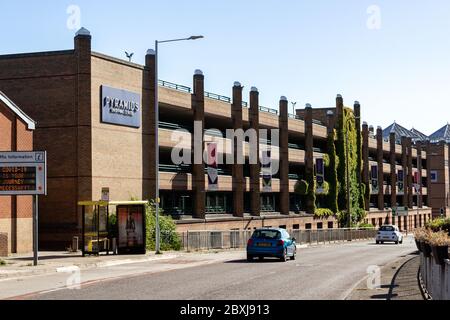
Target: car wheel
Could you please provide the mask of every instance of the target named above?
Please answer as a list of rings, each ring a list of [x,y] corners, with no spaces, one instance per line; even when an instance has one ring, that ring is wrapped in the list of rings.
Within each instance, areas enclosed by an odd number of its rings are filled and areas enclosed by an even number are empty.
[[[403,244],[403,238],[400,242],[400,244]]]
[[[253,262],[253,258],[255,258],[251,255],[247,255],[247,261],[249,262]]]
[[[395,244],[398,245],[399,243],[399,241],[395,241]]]
[[[381,241],[381,244],[384,244],[384,241]]]
[[[380,241],[376,241],[376,244],[380,244]]]
[[[262,257],[261,255],[259,258],[259,261],[263,261],[264,259],[263,255]]]
[[[286,250],[285,248],[283,256],[279,259],[283,262],[286,262],[287,260],[287,248]]]
[[[294,251],[293,256],[292,255],[291,260],[294,260],[292,261],[296,260],[296,251]]]

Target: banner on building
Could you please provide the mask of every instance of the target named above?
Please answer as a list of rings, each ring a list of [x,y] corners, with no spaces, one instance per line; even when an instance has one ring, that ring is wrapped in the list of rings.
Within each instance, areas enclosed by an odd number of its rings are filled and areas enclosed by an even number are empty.
[[[316,191],[317,194],[323,194],[325,191],[324,187],[325,181],[325,173],[324,162],[323,158],[317,158],[316,161],[316,180],[317,184]]]
[[[266,150],[262,152],[262,172],[263,188],[262,192],[266,192],[268,193],[272,192],[272,165],[271,150]]]
[[[207,167],[208,179],[208,191],[217,191],[219,186],[218,185],[218,166],[217,143],[208,143],[207,145],[208,159]]]
[[[371,194],[377,194],[379,193],[378,174],[378,166],[371,166]]]
[[[399,170],[397,174],[397,182],[398,190],[397,194],[399,195],[403,195],[404,193],[404,172],[403,170]]]
[[[413,182],[414,180],[413,184],[414,190],[417,195],[421,193],[421,182],[419,180],[419,172],[416,171],[415,173],[414,171]]]

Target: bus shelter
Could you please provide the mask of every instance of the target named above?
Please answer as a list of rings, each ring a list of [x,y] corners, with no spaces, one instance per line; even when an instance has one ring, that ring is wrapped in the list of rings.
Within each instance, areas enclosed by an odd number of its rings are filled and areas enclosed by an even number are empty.
[[[110,252],[117,254],[146,254],[146,211],[149,201],[119,201],[115,202],[101,201],[82,201],[77,204],[82,208],[82,251],[83,257],[87,255],[99,255],[102,253],[110,254]],[[110,208],[115,208],[115,214],[110,214]]]

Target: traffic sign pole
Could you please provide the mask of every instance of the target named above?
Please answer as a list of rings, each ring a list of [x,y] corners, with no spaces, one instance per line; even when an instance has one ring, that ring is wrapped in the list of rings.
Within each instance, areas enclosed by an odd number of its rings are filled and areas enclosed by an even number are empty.
[[[34,195],[36,196],[33,196],[33,243],[33,264],[34,266],[38,266],[38,249],[39,251],[38,244],[38,221],[39,223],[38,215],[39,217],[38,208],[38,195]]]

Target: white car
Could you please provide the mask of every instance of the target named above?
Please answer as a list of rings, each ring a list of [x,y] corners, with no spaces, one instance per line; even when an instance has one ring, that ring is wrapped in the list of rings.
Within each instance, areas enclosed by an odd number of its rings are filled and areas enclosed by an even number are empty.
[[[394,225],[383,225],[379,230],[376,237],[376,244],[383,244],[386,242],[393,242],[396,244],[402,244],[403,242],[403,235],[400,231],[398,227]]]

